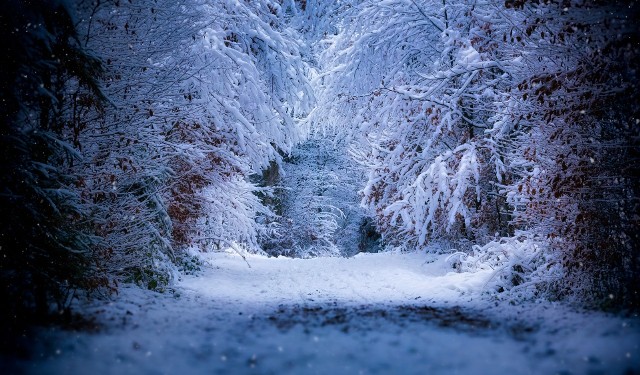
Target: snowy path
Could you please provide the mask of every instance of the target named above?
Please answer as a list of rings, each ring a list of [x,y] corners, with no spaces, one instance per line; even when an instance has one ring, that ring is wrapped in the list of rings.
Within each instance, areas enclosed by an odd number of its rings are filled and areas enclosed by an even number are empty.
[[[80,374],[90,371],[95,374],[285,374],[358,374],[363,373],[458,374],[622,374],[640,371],[640,320],[593,313],[580,313],[548,303],[523,306],[493,306],[478,295],[490,274],[452,274],[443,257],[420,254],[362,254],[353,258],[319,258],[306,260],[247,256],[251,269],[240,256],[232,253],[213,253],[207,260],[210,265],[199,277],[190,276],[179,282],[174,291],[162,294],[128,288],[110,305],[98,304],[90,307],[104,327],[95,333],[53,330],[42,333],[36,347],[38,358],[14,364],[8,372]]]
[[[269,258],[251,255],[247,259],[251,268],[235,254],[212,253],[207,261],[212,267],[205,277],[191,277],[179,284],[185,289],[208,296],[216,300],[244,304],[277,305],[281,303],[304,303],[337,302],[349,304],[401,303],[420,298],[434,301],[457,300],[462,292],[480,291],[490,274],[486,273],[468,274],[451,273],[444,257],[428,256],[421,254],[399,254],[393,253],[363,254],[350,258],[315,258],[311,259]]]

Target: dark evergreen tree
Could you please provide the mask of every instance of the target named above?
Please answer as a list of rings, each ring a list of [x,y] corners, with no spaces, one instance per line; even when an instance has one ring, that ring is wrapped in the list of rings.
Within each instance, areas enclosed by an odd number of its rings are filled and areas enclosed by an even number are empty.
[[[78,182],[66,169],[78,156],[71,145],[65,142],[66,134],[73,131],[74,122],[63,115],[69,105],[65,93],[72,87],[84,87],[96,105],[101,101],[98,79],[101,71],[101,62],[84,51],[75,32],[73,16],[64,2],[56,0],[29,1],[7,0],[2,2],[3,11],[0,15],[0,33],[3,37],[0,46],[4,58],[0,72],[0,198],[0,277],[3,326],[17,328],[24,322],[47,317],[50,312],[64,312],[76,288],[91,288],[103,283],[106,279],[98,277],[91,252],[92,237],[83,225],[86,214],[85,206],[75,188]]]

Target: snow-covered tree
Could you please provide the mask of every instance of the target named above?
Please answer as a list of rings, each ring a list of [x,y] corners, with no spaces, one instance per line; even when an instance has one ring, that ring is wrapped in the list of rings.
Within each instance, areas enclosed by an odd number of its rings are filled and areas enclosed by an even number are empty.
[[[633,213],[637,185],[628,178],[637,145],[636,115],[634,50],[631,46],[638,36],[630,20],[637,10],[633,4],[594,4],[577,1],[549,2],[509,1],[505,2],[389,0],[360,2],[345,16],[339,35],[326,38],[330,46],[322,58],[324,70],[317,79],[321,90],[318,109],[311,115],[318,127],[334,127],[357,146],[356,158],[369,169],[369,179],[362,196],[387,244],[413,248],[438,239],[453,241],[456,247],[470,251],[475,263],[491,252],[503,260],[521,259],[508,267],[501,267],[506,276],[496,290],[504,290],[525,283],[535,289],[544,285],[563,295],[574,285],[581,290],[630,297],[637,263]],[[523,250],[527,256],[516,256],[515,248]],[[491,246],[468,246],[490,242]]]
[[[349,256],[358,252],[361,243],[360,228],[365,219],[363,210],[359,206],[359,198],[357,192],[364,178],[363,171],[351,159],[343,144],[335,144],[329,139],[321,139],[314,137],[299,145],[283,162],[282,170],[272,175],[274,191],[272,198],[272,206],[276,208],[278,228],[277,235],[266,239],[261,246],[268,254],[300,257],[329,256]]]
[[[307,67],[300,55],[300,46],[293,31],[285,27],[285,10],[276,2],[245,4],[231,1],[220,3],[216,2],[203,9],[204,19],[218,20],[202,29],[190,54],[198,57],[194,76],[184,83],[183,90],[193,104],[183,121],[203,126],[215,140],[210,143],[214,157],[234,168],[212,168],[212,172],[200,174],[211,180],[203,196],[210,206],[204,209],[207,224],[198,226],[196,238],[212,238],[211,243],[240,242],[254,249],[258,248],[257,237],[271,232],[268,218],[256,222],[255,215],[271,216],[267,209],[253,196],[259,189],[248,181],[248,177],[281,162],[281,154],[286,154],[305,137],[305,131],[299,122],[310,110],[314,100],[313,93],[306,77]]]
[[[158,0],[144,6],[118,1],[103,1],[78,4],[85,19],[82,24],[87,46],[102,57],[106,66],[105,91],[111,105],[96,115],[96,125],[81,131],[79,143],[83,145],[88,162],[78,167],[83,175],[84,194],[93,201],[95,224],[112,273],[121,274],[150,286],[166,283],[171,276],[171,262],[183,247],[198,244],[202,249],[238,243],[257,250],[257,236],[270,234],[269,220],[257,220],[258,216],[272,215],[255,194],[260,190],[248,178],[282,158],[305,134],[297,119],[309,112],[313,101],[313,94],[306,78],[306,66],[301,59],[296,35],[285,24],[285,12],[278,2],[192,1],[185,3]]]
[[[549,242],[550,251],[566,273],[562,282],[554,285],[561,294],[578,292],[588,299],[621,305],[637,303],[637,276],[638,265],[636,220],[631,212],[637,212],[638,185],[629,177],[635,174],[638,127],[634,122],[640,108],[636,98],[637,52],[628,44],[638,40],[637,29],[631,20],[638,15],[638,7],[573,1],[560,4],[509,3],[507,12],[528,14],[511,34],[517,39],[502,48],[522,49],[522,63],[509,94],[514,108],[500,116],[492,131],[506,133],[505,127],[512,130],[506,157],[515,180],[503,189],[514,209],[513,218],[514,224]]]
[[[481,239],[500,229],[496,223],[501,215],[495,208],[502,204],[495,195],[481,194],[481,189],[491,190],[502,172],[494,170],[493,162],[496,158],[493,145],[485,133],[494,102],[501,100],[500,89],[507,85],[505,67],[512,57],[498,54],[481,36],[487,31],[479,15],[469,12],[471,4],[440,2],[388,1],[384,2],[364,2],[334,44],[325,57],[334,67],[318,79],[324,81],[323,107],[328,109],[328,117],[335,120],[334,126],[345,130],[346,135],[360,145],[358,157],[370,170],[369,182],[363,191],[363,202],[377,218],[377,224],[388,242],[412,247],[424,245],[428,238],[456,238]],[[326,112],[318,110],[318,119],[325,117]]]

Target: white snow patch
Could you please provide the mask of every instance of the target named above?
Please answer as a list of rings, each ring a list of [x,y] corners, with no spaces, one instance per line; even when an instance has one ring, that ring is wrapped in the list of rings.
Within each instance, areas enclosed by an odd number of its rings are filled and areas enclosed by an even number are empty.
[[[246,254],[246,263],[238,254],[227,252],[206,254],[204,260],[213,267],[202,277],[186,277],[179,285],[186,289],[219,301],[242,304],[276,305],[281,303],[330,302],[335,301],[352,304],[405,303],[409,300],[424,298],[442,301],[454,301],[464,293],[475,296],[492,275],[489,271],[462,274],[453,272],[446,260],[446,255],[432,259],[418,253],[362,253],[350,258],[329,257],[306,259],[297,259],[281,257],[275,258]]]

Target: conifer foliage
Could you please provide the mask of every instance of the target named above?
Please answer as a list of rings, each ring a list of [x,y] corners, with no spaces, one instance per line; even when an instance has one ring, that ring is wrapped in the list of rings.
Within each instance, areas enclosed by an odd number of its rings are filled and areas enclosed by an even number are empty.
[[[71,167],[81,159],[72,139],[78,124],[65,113],[70,103],[66,94],[70,88],[81,87],[87,95],[82,99],[98,107],[104,98],[98,86],[102,69],[101,61],[84,50],[74,26],[75,21],[67,4],[60,1],[8,1],[0,19],[3,36],[2,49],[5,53],[0,80],[1,100],[0,105],[0,206],[2,210],[0,221],[0,278],[2,285],[3,319],[10,327],[23,318],[46,316],[52,303],[56,310],[64,312],[74,289],[90,289],[107,285],[106,277],[94,261],[94,237],[87,223],[90,208],[80,195],[77,176],[70,172]]]

